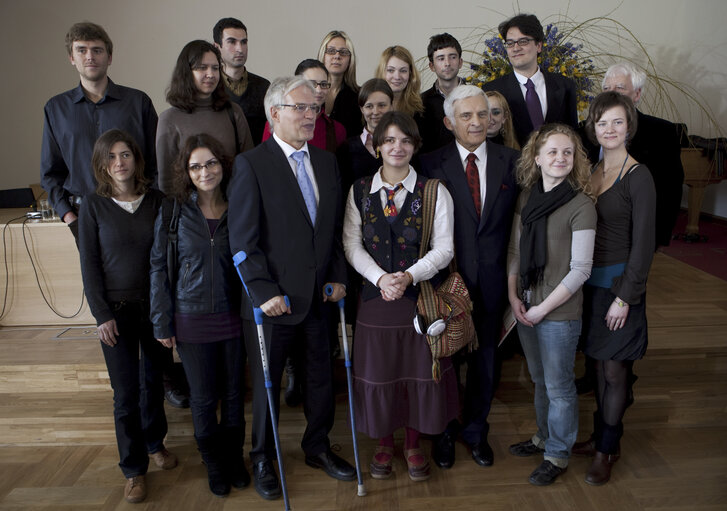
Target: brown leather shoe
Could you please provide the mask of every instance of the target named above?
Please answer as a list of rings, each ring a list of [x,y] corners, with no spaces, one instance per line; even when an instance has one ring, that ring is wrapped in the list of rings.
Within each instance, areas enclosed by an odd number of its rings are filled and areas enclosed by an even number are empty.
[[[158,468],[168,470],[176,467],[178,463],[178,459],[173,453],[169,452],[166,448],[162,448],[162,449],[154,453],[150,454],[150,456]]]
[[[596,455],[595,439],[592,435],[588,440],[580,442],[576,442],[573,446],[572,451],[572,455],[581,456],[592,457]]]
[[[125,486],[124,493],[125,500],[130,503],[137,503],[141,502],[145,499],[147,494],[145,478],[144,475],[128,478]]]
[[[597,451],[591,466],[586,475],[585,480],[589,485],[599,486],[608,482],[610,478],[613,464],[621,457],[617,454],[607,454]]]

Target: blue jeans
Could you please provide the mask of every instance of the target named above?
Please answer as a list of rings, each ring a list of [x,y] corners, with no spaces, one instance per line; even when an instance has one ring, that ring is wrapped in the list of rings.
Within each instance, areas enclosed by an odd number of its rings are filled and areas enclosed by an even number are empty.
[[[113,313],[119,332],[116,345],[112,347],[101,343],[113,391],[115,427],[120,460],[119,465],[125,477],[129,478],[146,474],[149,462],[148,455],[164,448],[163,440],[167,433],[167,422],[164,409],[164,392],[162,372],[167,348],[163,347],[154,337],[147,303],[133,302],[112,303]]]
[[[177,348],[190,388],[190,404],[196,439],[216,437],[221,434],[220,428],[240,428],[243,438],[245,424],[243,412],[244,394],[244,358],[245,354],[243,342],[239,337],[227,340],[208,343],[193,343],[177,342]],[[218,424],[217,409],[221,400],[220,420]]]
[[[545,320],[531,328],[518,323],[517,328],[532,380],[535,385],[534,401],[538,431],[532,441],[545,449],[545,459],[557,466],[565,467],[577,435],[578,427],[578,402],[574,379],[574,363],[577,344],[581,329],[581,320],[561,321]]]

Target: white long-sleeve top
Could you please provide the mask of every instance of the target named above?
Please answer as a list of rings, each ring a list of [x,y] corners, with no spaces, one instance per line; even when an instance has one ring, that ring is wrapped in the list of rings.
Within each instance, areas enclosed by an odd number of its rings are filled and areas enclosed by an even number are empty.
[[[406,269],[412,276],[414,285],[421,281],[428,280],[449,264],[454,255],[453,238],[453,201],[445,186],[440,183],[438,189],[435,213],[430,240],[430,249],[425,256]],[[347,201],[343,229],[343,244],[346,258],[356,271],[376,286],[380,278],[386,273],[368,252],[363,243],[361,213],[355,202],[352,186]],[[404,186],[394,195],[394,202],[398,210],[402,209],[408,193],[414,193],[418,173],[410,166],[406,178],[400,183]],[[381,178],[381,169],[373,176],[370,194],[378,194],[383,208],[386,204],[387,196],[386,190],[395,187],[398,183],[388,184]]]

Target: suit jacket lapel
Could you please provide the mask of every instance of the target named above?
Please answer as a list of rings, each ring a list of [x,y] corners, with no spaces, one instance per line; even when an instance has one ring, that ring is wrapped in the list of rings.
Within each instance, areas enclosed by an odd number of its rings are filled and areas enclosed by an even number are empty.
[[[318,207],[318,212],[316,222],[314,229],[319,225],[320,215],[320,211],[334,211],[337,209],[328,205],[328,201],[335,199],[335,194],[331,193],[327,190],[328,182],[325,169],[327,167],[320,157],[320,151],[310,151],[310,144],[309,147],[309,152],[312,166],[319,194]]]
[[[547,103],[547,107],[545,123],[553,122],[553,117],[560,111],[559,107],[563,104],[564,90],[560,88],[558,82],[554,80],[552,75],[549,73],[543,72],[546,87]]]
[[[292,170],[288,159],[283,151],[275,140],[272,137],[264,143],[268,144],[268,148],[274,161],[273,168],[278,168],[281,170],[280,185],[288,189],[288,193],[282,193],[281,197],[288,197],[293,196],[302,213],[312,227],[312,222],[299,185]]]
[[[505,168],[500,151],[496,149],[495,144],[488,141],[487,146],[486,190],[486,195],[481,218],[478,230],[481,230],[487,220],[497,198],[497,196],[502,186]]]
[[[459,153],[454,142],[452,142],[450,150],[443,153],[442,167],[445,172],[447,181],[450,183],[451,187],[450,193],[456,198],[455,202],[467,203],[466,209],[471,216],[473,221],[479,223],[475,209],[472,197],[467,181],[463,165],[459,157]]]
[[[506,82],[509,92],[508,98],[508,103],[514,119],[518,119],[521,127],[522,131],[528,133],[532,131],[532,124],[524,97],[522,93],[521,86],[514,73],[508,73]]]

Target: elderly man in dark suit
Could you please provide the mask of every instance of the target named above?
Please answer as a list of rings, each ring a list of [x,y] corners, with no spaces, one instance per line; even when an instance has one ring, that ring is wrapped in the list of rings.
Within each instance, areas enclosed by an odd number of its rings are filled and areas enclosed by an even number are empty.
[[[470,446],[474,461],[481,466],[490,466],[493,462],[493,453],[487,439],[489,428],[487,420],[494,391],[495,350],[500,334],[503,313],[507,299],[506,264],[507,248],[518,190],[515,179],[514,169],[518,153],[512,149],[486,141],[489,112],[488,101],[482,89],[469,85],[462,85],[455,88],[444,101],[445,125],[454,133],[455,141],[420,158],[422,174],[443,180],[452,196],[455,207],[455,249],[458,269],[464,279],[474,303],[473,317],[479,341],[479,348],[466,356],[467,374],[461,435],[464,442]],[[460,429],[458,424],[452,422],[445,432],[435,440],[432,457],[437,465],[443,468],[450,468],[455,462],[454,442]]]
[[[628,152],[639,162],[647,166],[652,175],[657,193],[656,212],[656,247],[669,245],[674,227],[681,207],[682,187],[684,180],[684,172],[680,157],[681,149],[679,135],[676,125],[666,120],[643,113],[637,109],[637,131],[628,146]],[[615,91],[631,98],[637,107],[642,95],[647,76],[632,65],[624,62],[615,64],[609,67],[604,77],[602,85],[604,91]],[[598,161],[597,157],[591,161]]]
[[[342,212],[340,177],[334,155],[308,145],[307,141],[313,137],[316,115],[319,110],[310,81],[299,77],[277,78],[266,93],[264,106],[274,136],[254,149],[236,158],[229,190],[230,242],[233,254],[242,260],[238,268],[249,293],[242,312],[245,323],[245,337],[254,388],[251,457],[256,490],[265,499],[277,498],[281,491],[271,460],[275,457],[275,452],[260,357],[254,325],[252,321],[252,307],[260,307],[264,314],[264,331],[267,345],[275,408],[279,409],[280,383],[286,357],[292,342],[303,343],[306,371],[304,390],[304,411],[308,424],[301,442],[307,465],[322,469],[331,477],[348,481],[356,478],[353,467],[331,451],[328,436],[334,417],[332,371],[323,303],[327,300],[337,301],[345,295],[344,285],[346,270],[340,237]],[[330,297],[325,296],[324,289],[329,283],[334,290]]]
[[[575,82],[558,74],[540,70],[537,59],[543,47],[544,35],[543,27],[536,16],[528,14],[519,14],[500,24],[498,30],[503,39],[513,72],[487,83],[483,87],[485,91],[498,91],[505,97],[512,113],[514,127],[519,144],[523,148],[531,133],[545,123],[562,123],[577,128],[578,119]]]

